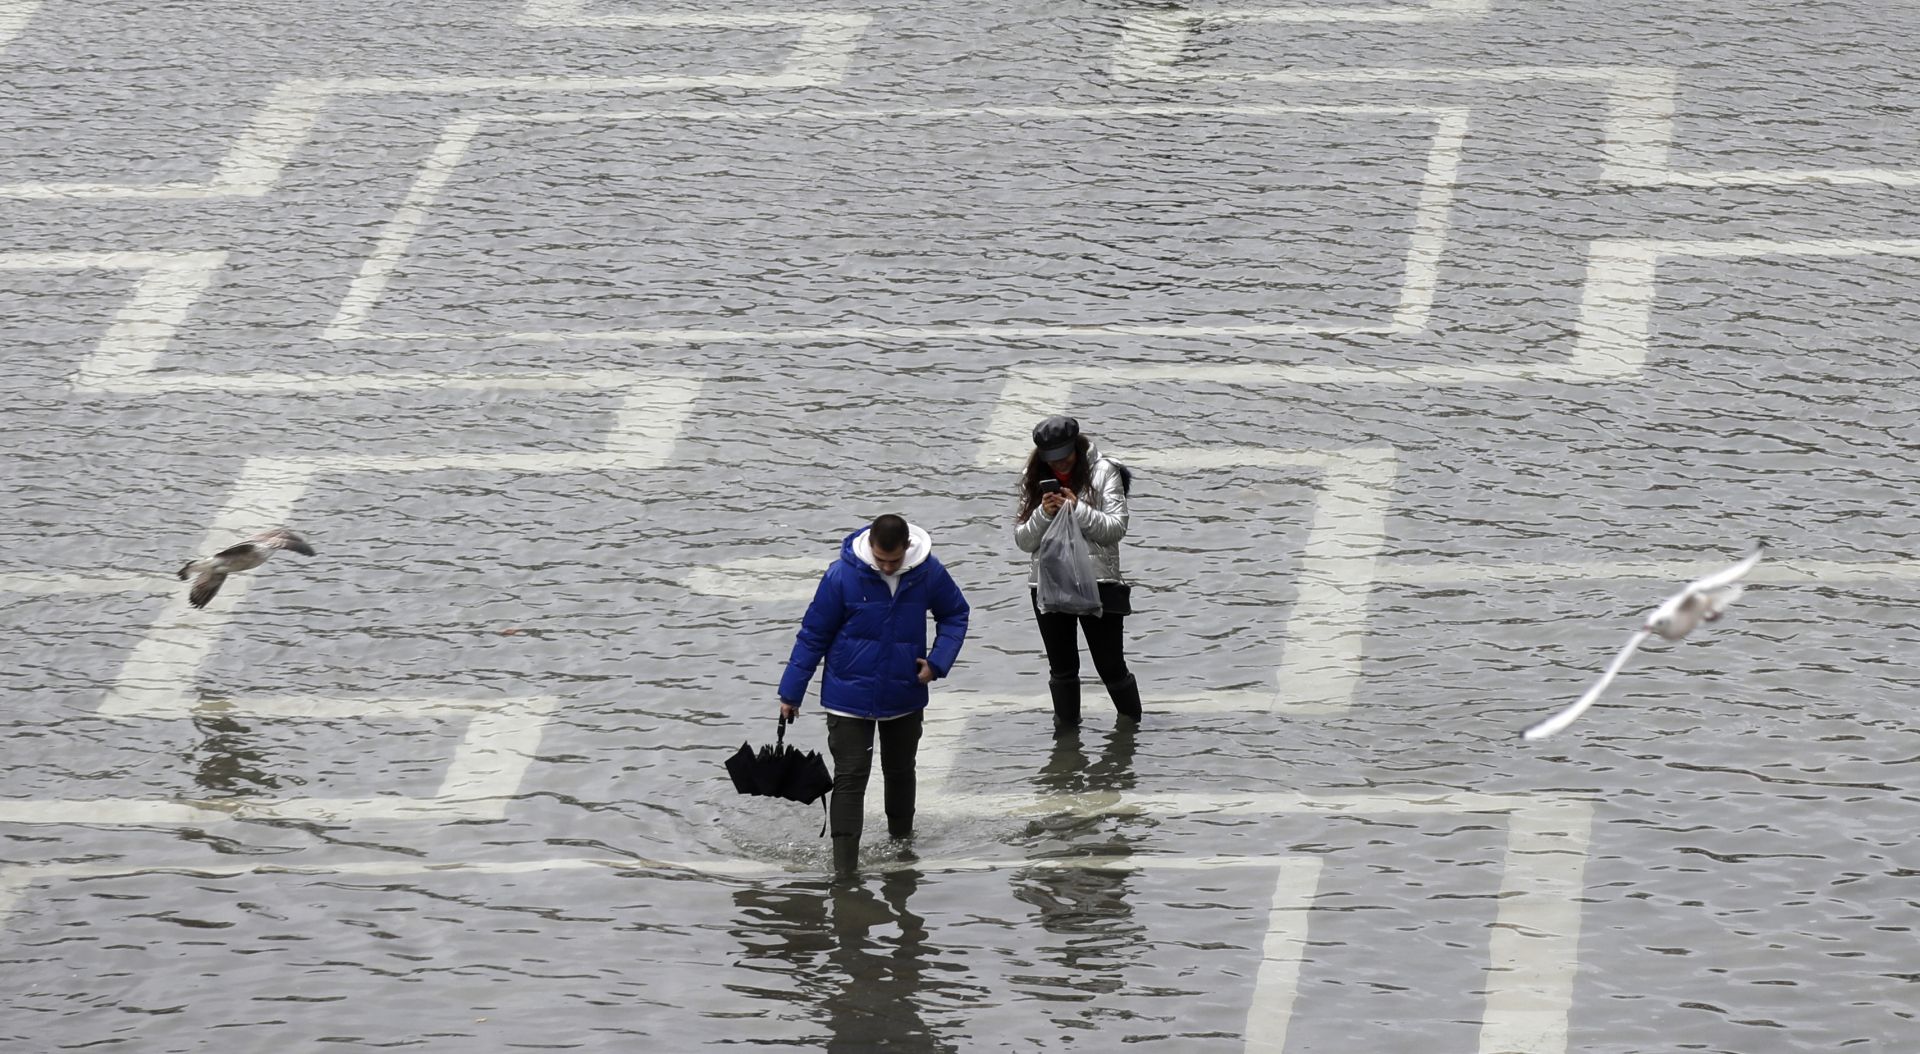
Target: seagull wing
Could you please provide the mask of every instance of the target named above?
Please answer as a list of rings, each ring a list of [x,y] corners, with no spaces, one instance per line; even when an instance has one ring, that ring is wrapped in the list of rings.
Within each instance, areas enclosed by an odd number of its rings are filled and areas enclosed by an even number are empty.
[[[1650,634],[1646,629],[1635,632],[1609,665],[1596,683],[1574,703],[1553,716],[1526,729],[1522,734],[1526,740],[1540,740],[1561,731],[1575,720],[1596,701],[1625,665],[1629,658]]]
[[[201,574],[193,581],[189,596],[189,602],[193,608],[204,608],[207,604],[218,592],[227,577],[224,573],[209,571]]]
[[[1693,581],[1686,588],[1684,592],[1710,592],[1732,584],[1745,576],[1759,563],[1764,551],[1757,547],[1754,552],[1740,561],[1720,571]]]

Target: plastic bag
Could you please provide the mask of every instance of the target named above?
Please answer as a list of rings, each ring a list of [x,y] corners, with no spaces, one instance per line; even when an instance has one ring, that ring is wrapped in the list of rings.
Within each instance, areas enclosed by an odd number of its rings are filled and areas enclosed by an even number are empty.
[[[1070,511],[1063,508],[1048,527],[1036,551],[1036,602],[1040,612],[1099,617],[1103,610],[1098,587],[1095,567],[1089,545]]]

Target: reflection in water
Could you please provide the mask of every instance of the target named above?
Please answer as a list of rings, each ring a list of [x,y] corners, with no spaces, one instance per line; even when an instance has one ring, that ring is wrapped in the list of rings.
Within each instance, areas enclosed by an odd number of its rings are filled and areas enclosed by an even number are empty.
[[[943,993],[962,986],[927,974],[963,970],[959,963],[939,961],[939,951],[929,943],[925,919],[911,910],[907,902],[920,885],[921,872],[902,868],[868,880],[832,883],[809,881],[738,890],[733,897],[746,921],[734,933],[746,949],[740,967],[779,974],[769,986],[747,990],[756,997],[791,1001],[811,1009],[807,1016],[823,1016],[829,1032],[825,1050],[847,1054],[876,1050],[951,1053],[959,1048],[925,1019],[926,1009]],[[944,1029],[948,1035],[957,1034],[963,1023],[956,1021]]]
[[[1025,870],[1016,880],[1015,897],[1035,908],[1035,919],[1045,932],[1063,939],[1037,949],[1037,958],[1059,964],[1064,970],[1054,975],[1016,975],[1013,979],[1041,999],[1081,1003],[1124,989],[1126,966],[1147,952],[1146,927],[1132,918],[1130,872],[1108,868],[1053,866]],[[1135,726],[1122,721],[1105,738],[1098,759],[1089,759],[1077,732],[1058,737],[1045,767],[1036,775],[1034,783],[1053,795],[1086,796],[1108,795],[1134,787]],[[1151,826],[1151,820],[1137,817],[1122,818],[1097,816],[1063,816],[1033,823],[1027,833],[1042,842],[1031,849],[1036,857],[1122,857],[1131,855],[1144,838],[1123,828]]]
[[[194,781],[201,787],[223,796],[234,796],[281,788],[284,783],[297,785],[303,781],[293,777],[276,776],[266,769],[268,753],[252,743],[251,729],[228,714],[196,713],[192,720],[202,738],[188,758],[193,762]]]
[[[1086,731],[1078,730],[1056,737],[1047,764],[1034,776],[1036,785],[1053,794],[1073,794],[1122,791],[1132,789],[1137,781],[1132,770],[1138,724],[1128,721],[1116,721],[1115,727],[1106,734],[1098,760],[1090,761],[1080,739]]]

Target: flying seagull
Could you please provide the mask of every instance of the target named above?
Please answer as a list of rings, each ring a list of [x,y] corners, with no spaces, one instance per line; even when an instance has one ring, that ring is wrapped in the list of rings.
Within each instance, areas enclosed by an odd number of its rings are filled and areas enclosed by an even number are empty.
[[[1526,729],[1522,734],[1527,741],[1543,739],[1567,727],[1595,702],[1625,665],[1632,654],[1651,634],[1667,640],[1679,640],[1703,622],[1717,621],[1744,589],[1740,582],[1761,560],[1763,549],[1757,546],[1752,554],[1727,568],[1694,581],[1656,607],[1648,616],[1642,629],[1632,635],[1595,684],[1575,702],[1558,713]]]
[[[192,582],[188,601],[194,608],[204,608],[217,593],[229,574],[253,569],[265,563],[274,551],[284,549],[310,557],[316,553],[300,535],[283,528],[275,528],[220,552],[211,557],[191,561],[179,570],[178,579]]]

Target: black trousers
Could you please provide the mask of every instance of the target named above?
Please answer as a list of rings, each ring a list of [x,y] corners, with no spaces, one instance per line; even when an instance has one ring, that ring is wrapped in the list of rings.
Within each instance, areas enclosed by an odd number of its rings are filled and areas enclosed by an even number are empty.
[[[863,827],[865,793],[871,772],[874,738],[878,732],[884,787],[884,806],[891,838],[905,838],[912,834],[916,798],[915,760],[924,722],[923,711],[890,720],[878,721],[827,714],[828,743],[835,767],[833,792],[829,808],[829,827],[832,838],[859,837]]]
[[[1048,662],[1050,678],[1056,681],[1078,681],[1080,662],[1076,625],[1085,637],[1088,651],[1100,679],[1108,684],[1123,681],[1129,674],[1124,652],[1124,614],[1106,613],[1098,617],[1080,616],[1058,613],[1040,613],[1036,601],[1034,609]]]

